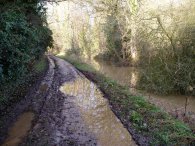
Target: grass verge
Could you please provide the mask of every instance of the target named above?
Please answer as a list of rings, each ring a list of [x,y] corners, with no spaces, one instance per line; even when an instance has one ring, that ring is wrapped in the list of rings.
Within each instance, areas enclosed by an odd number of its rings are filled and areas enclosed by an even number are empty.
[[[91,66],[83,62],[66,57],[60,57],[68,61],[72,64],[79,70],[89,79],[96,83],[99,88],[101,89],[108,99],[112,109],[114,112],[122,122],[126,128],[130,131],[135,140],[141,145],[145,144],[146,145],[195,145],[195,135],[192,131],[187,125],[167,114],[166,112],[162,111],[157,107],[153,105],[148,102],[142,97],[137,96],[133,96],[128,89],[128,87],[122,86],[108,77],[106,77],[98,72]]]

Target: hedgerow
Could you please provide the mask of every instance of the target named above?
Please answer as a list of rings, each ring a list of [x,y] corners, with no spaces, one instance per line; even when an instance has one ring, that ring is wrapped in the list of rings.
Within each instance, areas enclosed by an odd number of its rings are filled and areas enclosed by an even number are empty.
[[[51,31],[48,29],[44,20],[45,16],[45,9],[41,4],[37,4],[37,1],[31,1],[31,3],[27,2],[17,1],[16,2],[0,3],[0,77],[2,82],[5,82],[17,80],[27,73],[32,69],[33,63],[43,55],[47,48],[47,47],[52,45]]]

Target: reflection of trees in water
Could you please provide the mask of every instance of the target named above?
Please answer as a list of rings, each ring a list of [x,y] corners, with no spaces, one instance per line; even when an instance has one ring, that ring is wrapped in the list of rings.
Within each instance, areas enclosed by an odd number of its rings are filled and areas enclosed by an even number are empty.
[[[135,87],[137,84],[137,82],[139,78],[139,70],[137,68],[133,67],[118,67],[110,62],[98,61],[96,61],[94,62],[98,63],[99,68],[95,68],[102,73],[103,73],[107,76],[111,77],[112,78],[118,82],[124,85],[130,86],[131,87]]]
[[[186,116],[183,116],[185,112],[185,102],[186,96],[178,95],[162,96],[148,93],[143,91],[139,91],[131,89],[130,89],[132,92],[132,94],[140,94],[145,97],[148,101],[154,104],[178,118],[182,120],[186,120],[187,119]],[[124,85],[127,85],[131,87],[135,87],[139,78],[139,73],[142,71],[138,69],[133,67],[118,67],[114,65],[110,62],[98,61],[95,62],[98,63],[99,68],[97,68],[100,72]],[[190,97],[189,100],[186,113],[187,113],[188,121],[191,125],[195,125],[193,123],[194,120],[195,122],[195,115],[191,113],[194,112],[195,112],[194,103],[195,105],[195,99],[194,97]],[[146,95],[149,94],[149,97]]]

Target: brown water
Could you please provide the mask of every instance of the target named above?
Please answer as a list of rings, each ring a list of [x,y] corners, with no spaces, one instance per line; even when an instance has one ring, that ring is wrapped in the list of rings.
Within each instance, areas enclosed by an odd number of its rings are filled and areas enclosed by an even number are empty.
[[[159,96],[154,94],[150,94],[142,91],[139,91],[132,87],[136,86],[136,84],[139,78],[139,74],[141,70],[141,69],[133,67],[122,67],[116,66],[108,62],[100,61],[94,61],[96,60],[92,61],[92,65],[99,71],[109,77],[110,77],[115,80],[119,83],[123,85],[127,85],[131,87],[130,89],[133,94],[138,94],[143,96],[151,102],[170,112],[177,110],[181,110],[184,111],[184,107],[186,99],[186,96],[178,95]],[[189,102],[187,107],[187,111],[189,112],[193,112],[194,115],[195,113],[195,97],[189,97]]]
[[[14,123],[14,124],[9,130],[8,134],[8,138],[7,138],[2,146],[18,146],[19,144],[22,140],[27,134],[31,127],[32,121],[34,118],[34,114],[31,112],[26,112],[19,116],[18,120]]]
[[[63,92],[70,95],[74,96],[73,99],[76,106],[80,108],[81,116],[83,117],[84,121],[91,132],[96,136],[98,143],[98,145],[105,146],[132,146],[136,145],[128,131],[124,128],[122,124],[119,120],[110,109],[107,99],[105,99],[100,91],[96,86],[96,85],[85,78],[79,77],[74,81],[70,82],[64,84],[60,89]]]

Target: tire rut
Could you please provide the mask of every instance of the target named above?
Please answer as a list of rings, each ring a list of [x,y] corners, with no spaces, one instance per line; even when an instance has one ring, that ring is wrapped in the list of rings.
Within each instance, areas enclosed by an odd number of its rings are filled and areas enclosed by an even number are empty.
[[[62,93],[59,89],[61,85],[65,82],[69,81],[74,80],[77,74],[71,66],[65,65],[69,67],[65,69],[61,67],[59,61],[54,57],[48,57],[53,60],[55,64],[55,67],[53,77],[53,81],[50,88],[47,91],[47,96],[45,100],[44,104],[39,116],[38,120],[24,141],[22,145],[24,146],[29,145],[33,146],[37,146],[48,145],[46,146],[61,145],[90,145],[92,146],[97,144],[96,141],[95,136],[91,133],[89,131],[80,115],[79,110],[76,106],[71,100],[72,98]],[[62,62],[65,63],[67,62]]]

